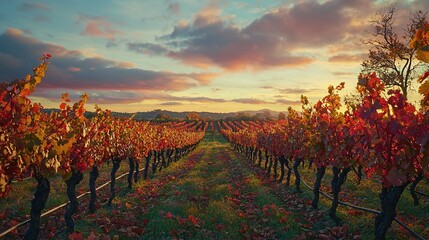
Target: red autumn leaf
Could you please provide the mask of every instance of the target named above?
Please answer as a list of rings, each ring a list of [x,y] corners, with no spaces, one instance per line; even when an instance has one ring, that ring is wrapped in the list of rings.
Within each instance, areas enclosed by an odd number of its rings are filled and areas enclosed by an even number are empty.
[[[243,234],[248,232],[249,230],[249,226],[247,224],[243,223],[241,223],[240,232],[241,233]]]
[[[429,71],[425,72],[422,76],[419,77],[419,81],[421,82],[427,78],[429,77]]]
[[[169,212],[167,212],[165,216],[167,216],[165,217],[169,219],[173,218],[173,215]]]
[[[74,232],[70,234],[69,233],[68,239],[71,240],[84,240],[83,234],[79,232]]]
[[[137,227],[132,230],[132,231],[138,235],[142,235],[144,232],[144,228],[140,227]]]
[[[94,240],[98,239],[94,232],[91,232],[87,239],[85,240]]]
[[[3,220],[7,218],[9,214],[9,209],[6,209],[4,212],[0,213],[0,220]]]
[[[188,217],[188,221],[195,226],[198,226],[199,221],[198,217],[197,219],[194,215],[189,215]]]
[[[187,221],[187,219],[182,218],[178,216],[177,215],[176,220],[177,220],[179,225],[182,225],[186,223]]]

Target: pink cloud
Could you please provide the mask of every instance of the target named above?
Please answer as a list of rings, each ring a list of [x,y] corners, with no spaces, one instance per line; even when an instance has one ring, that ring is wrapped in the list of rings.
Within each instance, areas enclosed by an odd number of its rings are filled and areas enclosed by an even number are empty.
[[[124,68],[134,68],[136,65],[134,63],[128,62],[117,62],[117,67]]]
[[[80,72],[81,70],[81,68],[74,67],[70,67],[67,69],[71,72]]]
[[[113,39],[117,36],[123,34],[123,32],[119,30],[114,29],[113,24],[105,18],[103,17],[97,17],[85,15],[80,15],[78,18],[78,22],[83,22],[85,25],[85,27],[81,34],[89,36],[102,38],[109,39],[109,40]]]
[[[159,91],[181,91],[197,86],[206,85],[219,75],[211,73],[177,73],[165,71],[155,71],[136,68],[133,63],[123,62],[119,62],[101,57],[85,57],[85,54],[80,51],[74,50],[70,50],[58,45],[43,42],[37,39],[24,34],[23,32],[17,29],[9,29],[0,35],[0,63],[4,62],[8,64],[0,64],[0,71],[5,79],[12,80],[18,78],[23,78],[27,73],[31,73],[31,69],[38,64],[38,60],[43,53],[52,53],[52,58],[46,76],[36,90],[35,94],[44,97],[49,92],[59,95],[61,89],[66,91],[85,92],[93,92],[97,91],[98,95],[93,98],[103,102],[113,101],[116,99],[123,102],[134,102],[142,100],[137,95],[142,92]],[[135,95],[124,94],[124,92],[131,92]],[[28,61],[20,61],[20,59],[25,59]],[[113,95],[109,95],[113,91]]]
[[[164,55],[190,65],[202,68],[207,68],[215,66],[232,71],[238,71],[247,69],[258,70],[277,67],[293,67],[311,64],[314,60],[310,53],[312,49],[328,48],[330,52],[338,56],[332,58],[331,61],[341,60],[340,55],[354,54],[360,49],[355,46],[350,47],[362,39],[369,21],[376,9],[380,7],[379,3],[369,0],[355,0],[345,1],[341,0],[317,1],[304,0],[297,1],[293,4],[285,4],[263,15],[249,24],[244,26],[236,24],[233,17],[223,15],[218,1],[212,1],[193,16],[190,21],[181,21],[176,24],[173,31],[157,39],[161,43],[135,43],[127,48],[131,51],[148,55]],[[336,46],[348,46],[341,49]]]
[[[279,99],[275,101],[278,102],[276,103],[287,105],[300,105],[301,103],[301,101],[295,100]]]
[[[18,9],[22,11],[28,12],[36,10],[40,10],[43,11],[48,12],[52,11],[50,9],[47,5],[40,3],[23,2],[19,7]]]
[[[365,59],[367,58],[367,54],[363,53],[357,54],[350,54],[345,53],[341,54],[335,55],[328,59],[329,62],[334,62],[353,63],[353,64],[360,63]]]
[[[180,4],[177,2],[173,2],[175,3],[169,3],[168,8],[169,12],[173,14],[178,14],[180,11]]]
[[[272,102],[268,102],[260,99],[252,98],[240,98],[238,99],[233,99],[232,102],[247,104],[254,104],[258,105],[263,104],[268,104]]]

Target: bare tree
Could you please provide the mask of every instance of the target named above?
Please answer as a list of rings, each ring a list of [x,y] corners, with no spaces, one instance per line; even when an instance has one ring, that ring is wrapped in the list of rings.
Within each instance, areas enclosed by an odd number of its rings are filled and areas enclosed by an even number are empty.
[[[387,87],[399,88],[406,99],[413,79],[416,79],[421,72],[423,63],[415,58],[416,50],[410,47],[410,42],[414,35],[417,29],[421,28],[426,21],[426,13],[419,11],[411,15],[408,25],[398,37],[398,32],[395,28],[395,17],[396,9],[394,5],[385,11],[377,13],[376,18],[371,21],[373,28],[368,39],[363,39],[362,42],[370,47],[368,58],[361,64],[363,73],[376,72],[378,77],[383,81]]]

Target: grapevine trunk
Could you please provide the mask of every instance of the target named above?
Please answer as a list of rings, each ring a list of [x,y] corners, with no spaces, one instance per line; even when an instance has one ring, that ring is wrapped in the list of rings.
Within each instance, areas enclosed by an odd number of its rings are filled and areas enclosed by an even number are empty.
[[[45,207],[49,195],[50,189],[50,183],[48,179],[40,174],[36,172],[36,179],[38,183],[32,202],[31,210],[30,214],[31,216],[29,228],[28,228],[24,237],[25,240],[33,239],[37,239],[39,234],[40,228],[40,224],[41,212]]]
[[[78,207],[78,203],[76,195],[76,187],[80,182],[83,178],[83,174],[81,172],[77,171],[78,172],[73,172],[72,176],[68,179],[64,182],[66,182],[67,190],[67,194],[70,202],[64,216],[64,218],[66,222],[67,228],[70,233],[74,232],[74,223],[73,216],[76,211]]]
[[[90,173],[89,185],[90,189],[90,198],[89,209],[90,213],[95,213],[96,209],[95,205],[97,197],[97,194],[95,185],[96,179],[97,179],[99,175],[99,171],[97,166],[95,165],[94,165],[91,172]]]
[[[150,162],[150,159],[152,155],[152,152],[150,152],[149,151],[148,156],[145,157],[145,167],[143,171],[143,175],[144,179],[147,179]]]
[[[333,167],[333,178],[331,181],[331,186],[332,190],[333,198],[331,206],[329,210],[329,216],[338,224],[336,225],[340,225],[340,220],[336,215],[336,211],[338,206],[339,200],[339,194],[341,190],[341,186],[344,184],[347,179],[347,176],[350,170],[350,168],[344,168],[342,169],[337,167]]]
[[[302,158],[298,157],[299,158],[296,158],[293,166],[293,170],[296,178],[295,179],[295,184],[296,190],[299,194],[300,193],[303,191],[300,188],[300,175],[298,169],[300,162],[301,164]]]
[[[416,206],[419,205],[419,199],[415,191],[415,189],[419,182],[423,179],[423,175],[420,173],[412,183],[410,187],[410,192],[412,196],[414,201],[414,205]]]
[[[111,206],[112,202],[115,197],[115,189],[116,173],[120,166],[121,159],[113,159],[113,164],[111,172],[111,182],[110,187],[111,195],[109,199],[108,200],[107,206]]]
[[[127,181],[128,179],[128,188],[131,189],[132,187],[132,180],[135,168],[135,162],[134,158],[130,157],[129,160],[129,171]]]
[[[320,191],[320,188],[322,180],[325,174],[326,167],[319,167],[317,170],[317,175],[315,183],[313,190],[314,196],[314,198],[312,202],[312,207],[315,209],[319,208],[318,207]]]
[[[379,196],[381,203],[381,211],[378,215],[375,220],[375,238],[378,240],[385,239],[385,236],[392,223],[396,216],[396,207],[401,195],[408,183],[401,185],[388,188],[382,187],[382,190]]]

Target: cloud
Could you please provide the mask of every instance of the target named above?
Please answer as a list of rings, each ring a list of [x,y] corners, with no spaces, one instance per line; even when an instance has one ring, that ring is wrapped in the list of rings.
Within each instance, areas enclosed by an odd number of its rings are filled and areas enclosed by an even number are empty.
[[[236,71],[248,68],[255,69],[259,69],[269,67],[292,66],[296,66],[308,64],[312,62],[311,58],[303,56],[296,56],[285,50],[281,44],[275,39],[256,33],[246,33],[242,30],[236,27],[229,25],[216,17],[217,15],[206,10],[204,13],[197,16],[192,25],[180,26],[176,26],[173,32],[163,38],[168,40],[172,46],[179,46],[178,50],[172,50],[168,55],[169,57],[180,60],[184,63],[202,68],[206,68],[214,65],[229,70]]]
[[[36,16],[32,19],[34,19],[34,21],[39,22],[45,22],[49,21],[49,18],[48,17],[43,15],[38,15],[40,16]]]
[[[248,104],[269,104],[272,102],[269,102],[262,100],[254,98],[238,98],[240,99],[235,99],[231,100],[232,102]]]
[[[275,101],[278,102],[276,103],[287,105],[297,105],[301,104],[301,101],[295,100],[279,99]]]
[[[338,76],[351,76],[356,75],[356,73],[348,72],[332,72],[333,75]]]
[[[23,2],[18,8],[20,11],[29,12],[36,10],[40,10],[46,12],[50,12],[51,10],[47,5],[40,3],[27,2]]]
[[[61,100],[61,93],[69,93],[71,101],[77,101],[85,93],[89,95],[88,103],[103,104],[126,104],[140,102],[145,100],[145,95],[140,92],[134,91],[129,91],[107,90],[100,90],[82,91],[66,89],[50,89],[42,88],[37,90],[36,96],[42,97],[53,101],[57,101]]]
[[[287,44],[296,47],[317,48],[340,42],[346,38],[350,32],[357,34],[363,30],[362,26],[356,26],[354,23],[353,12],[372,7],[370,1],[349,0],[351,1],[334,0],[321,2],[317,1],[300,1],[291,6],[286,5],[267,14],[251,23],[244,31],[251,33],[257,33],[281,38]]]
[[[314,60],[306,55],[295,54],[291,49],[287,47],[288,43],[275,33],[265,34],[252,25],[245,28],[240,28],[233,24],[231,18],[221,16],[222,12],[216,1],[211,1],[209,5],[201,10],[196,14],[191,22],[180,21],[175,27],[173,31],[169,34],[159,37],[158,40],[163,43],[162,47],[158,45],[151,44],[143,42],[140,46],[144,46],[143,51],[130,50],[146,54],[153,54],[152,48],[156,47],[158,53],[181,61],[187,64],[203,68],[207,68],[214,65],[228,70],[235,71],[246,69],[260,69],[270,67],[291,67],[309,64]],[[168,49],[168,53],[164,50]]]
[[[170,3],[168,6],[168,10],[170,14],[178,14],[180,11],[180,4],[177,2],[173,2],[175,3]]]
[[[121,30],[117,30],[113,28],[113,24],[103,17],[94,16],[86,15],[79,15],[77,19],[78,22],[86,24],[85,25],[85,27],[81,34],[93,37],[97,37],[106,39],[111,40],[115,38],[116,36],[124,34]]]
[[[168,51],[168,49],[162,46],[163,45],[148,43],[128,43],[127,46],[128,50],[138,53],[140,53],[148,55],[163,55],[167,53]]]
[[[312,89],[296,88],[281,88],[283,89],[278,89],[280,93],[285,94],[302,94],[306,93],[320,90],[321,89],[310,88]]]
[[[366,21],[370,13],[369,9],[375,9],[375,4],[369,0],[360,1],[356,0],[344,1],[340,0],[322,1],[324,2],[306,0],[298,1],[294,4],[286,4],[263,15],[246,26],[239,26],[234,23],[233,17],[223,15],[217,1],[210,1],[209,5],[197,12],[191,21],[180,21],[170,33],[158,38],[162,45],[156,45],[157,51],[150,51],[156,46],[145,43],[140,43],[146,46],[142,54],[149,54],[158,53],[180,61],[186,64],[202,68],[217,66],[226,70],[235,71],[250,69],[257,70],[276,67],[293,67],[307,65],[313,62],[313,57],[303,53],[301,49],[318,49],[339,44],[345,44],[358,39],[364,32]]]
[[[169,106],[173,106],[184,105],[180,102],[164,102],[159,105]]]
[[[118,46],[118,41],[117,43],[116,39],[112,38],[113,39],[109,39],[106,44],[106,48],[113,48]]]
[[[82,94],[87,93],[89,96],[88,103],[109,104],[120,104],[135,103],[145,101],[162,101],[161,105],[181,105],[185,103],[225,103],[230,101],[220,98],[198,97],[176,96],[169,94],[161,94],[156,92],[143,90],[141,91],[129,89],[130,90],[96,90],[94,89],[90,91],[78,90],[72,90],[65,88],[55,88],[57,89],[41,88],[36,96],[41,96],[53,101],[60,100],[60,93],[69,92],[71,100],[78,100]]]
[[[333,56],[328,59],[329,62],[338,63],[338,62],[345,63],[351,63],[355,64],[356,63],[360,63],[367,58],[368,54],[363,53],[357,54],[347,54],[343,53],[345,54],[341,54],[335,55]]]
[[[262,86],[259,88],[266,89],[273,89],[277,91],[282,94],[302,94],[306,93],[320,90],[321,89],[312,88],[306,89],[308,88],[278,88],[271,86]]]
[[[123,62],[119,62],[101,57],[87,57],[83,52],[75,50],[70,50],[58,45],[43,42],[35,38],[25,35],[21,30],[15,29],[9,29],[0,35],[0,71],[4,79],[9,81],[18,78],[23,78],[26,73],[31,73],[31,69],[38,64],[38,60],[43,53],[49,53],[53,56],[50,62],[46,77],[38,87],[35,93],[43,97],[47,92],[46,90],[64,89],[68,91],[98,91],[100,101],[112,101],[117,98],[122,99],[127,102],[135,102],[144,98],[128,95],[125,96],[123,92],[138,94],[145,91],[179,91],[188,89],[195,86],[207,85],[218,74],[204,73],[177,73],[165,71],[154,71],[135,68],[132,63]]]
[[[204,102],[209,103],[207,102],[219,103],[223,103],[228,101],[222,98],[218,98],[200,97],[180,97],[168,95],[164,95],[164,96],[153,97],[156,99],[157,98],[161,100],[179,101],[198,102]]]

